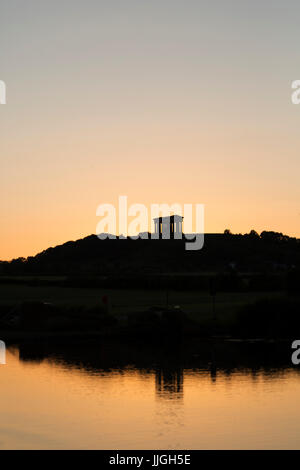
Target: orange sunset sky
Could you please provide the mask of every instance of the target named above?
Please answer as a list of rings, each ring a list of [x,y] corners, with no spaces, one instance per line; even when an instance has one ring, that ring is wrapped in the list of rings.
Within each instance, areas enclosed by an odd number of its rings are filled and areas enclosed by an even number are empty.
[[[0,78],[7,84],[7,105],[0,105],[0,182],[1,200],[0,260],[32,255],[54,245],[95,233],[97,223],[96,210],[100,203],[117,204],[119,195],[128,195],[128,203],[205,203],[205,232],[220,232],[228,227],[234,232],[273,230],[300,237],[299,177],[300,133],[300,107],[291,103],[291,82],[300,78],[299,55],[299,3],[295,1],[288,10],[282,1],[267,2],[255,0],[251,2],[214,0],[210,2],[169,0],[147,2],[138,0],[86,1],[61,2],[11,0],[0,7]]]

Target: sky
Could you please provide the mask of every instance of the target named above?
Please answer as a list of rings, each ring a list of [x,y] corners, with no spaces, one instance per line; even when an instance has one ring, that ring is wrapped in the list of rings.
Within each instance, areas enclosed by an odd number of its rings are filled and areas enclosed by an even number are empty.
[[[49,247],[95,233],[97,224],[96,209],[102,203],[118,204],[119,195],[128,195],[128,204],[141,203],[149,206],[153,203],[205,204],[205,232],[221,232],[228,227],[233,232],[273,230],[300,237],[300,189],[299,180],[300,160],[300,107],[291,102],[291,83],[300,78],[299,30],[300,4],[297,0],[280,1],[274,0],[184,0],[51,0],[2,0],[0,4],[0,77],[7,85],[7,105],[0,105],[0,256],[2,260],[33,255]]]

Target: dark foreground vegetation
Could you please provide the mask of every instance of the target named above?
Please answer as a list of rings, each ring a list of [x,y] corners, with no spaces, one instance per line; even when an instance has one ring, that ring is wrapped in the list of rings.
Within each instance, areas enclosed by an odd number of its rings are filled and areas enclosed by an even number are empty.
[[[0,334],[9,336],[20,335],[86,335],[126,337],[151,339],[157,338],[186,337],[209,338],[218,336],[241,338],[293,338],[300,329],[300,243],[298,239],[290,238],[278,233],[264,232],[260,235],[254,232],[246,235],[235,235],[227,233],[206,236],[204,248],[199,251],[185,251],[185,240],[100,240],[94,236],[49,249],[33,257],[0,263]]]
[[[186,338],[214,338],[218,337],[254,339],[294,339],[300,331],[300,299],[283,296],[272,299],[268,298],[238,308],[234,315],[217,314],[214,309],[210,316],[198,314],[188,314],[179,307],[152,307],[144,311],[133,312],[127,315],[113,314],[103,307],[76,307],[60,306],[39,302],[24,302],[12,308],[7,305],[0,305],[0,330],[1,338],[54,336],[58,334],[68,336],[90,336],[138,338],[150,341]]]

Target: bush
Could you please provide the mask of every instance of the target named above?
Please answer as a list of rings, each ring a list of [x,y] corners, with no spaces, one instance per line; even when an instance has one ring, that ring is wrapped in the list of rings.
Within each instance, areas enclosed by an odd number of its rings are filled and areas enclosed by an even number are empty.
[[[234,330],[234,334],[249,338],[251,337],[256,338],[260,337],[269,338],[293,338],[300,334],[300,301],[283,297],[280,299],[264,299],[241,309],[237,316],[237,319]]]

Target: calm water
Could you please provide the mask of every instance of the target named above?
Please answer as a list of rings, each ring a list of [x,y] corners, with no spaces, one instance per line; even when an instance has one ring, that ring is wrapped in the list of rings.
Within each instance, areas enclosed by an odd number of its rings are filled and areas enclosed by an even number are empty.
[[[289,362],[290,352],[289,345],[280,347],[243,346],[236,344],[218,346],[209,344],[189,350],[159,351],[154,347],[148,349],[124,347],[111,345],[52,348],[48,345],[11,347],[7,355],[7,365],[0,367],[1,392],[0,409],[0,449],[172,449],[279,448],[300,448],[300,380],[299,369],[290,367]]]

